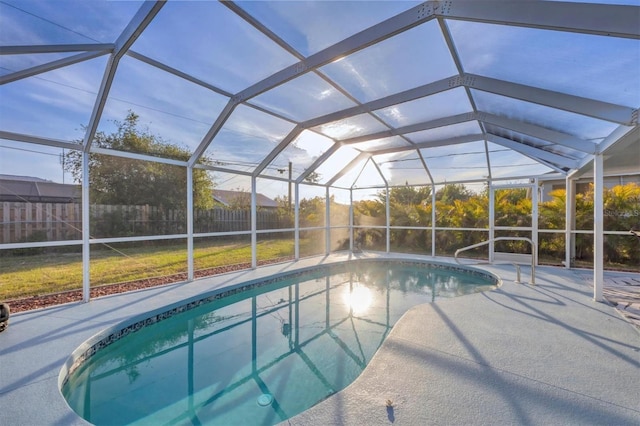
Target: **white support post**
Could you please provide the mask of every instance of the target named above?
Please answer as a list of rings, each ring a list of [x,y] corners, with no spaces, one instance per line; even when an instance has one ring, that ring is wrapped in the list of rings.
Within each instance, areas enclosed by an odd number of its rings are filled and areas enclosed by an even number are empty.
[[[82,235],[82,270],[83,284],[82,286],[83,302],[89,302],[90,298],[90,219],[89,181],[89,153],[83,151],[82,154]]]
[[[257,195],[256,197],[257,190],[257,186],[256,177],[252,175],[251,182],[251,256],[252,254],[251,266],[253,269],[257,268]]]
[[[295,182],[294,189],[295,196],[294,213],[294,258],[296,261],[300,259],[299,246],[299,227],[300,229],[299,222],[299,184]],[[291,180],[288,184],[291,185]]]
[[[194,270],[194,240],[193,236],[194,230],[193,226],[194,220],[193,187],[193,166],[187,166],[187,206],[186,204],[187,212],[187,260],[188,272],[187,281],[193,281],[195,277]]]
[[[432,183],[431,187],[432,187],[431,195],[432,209],[431,219],[432,219],[431,231],[432,237],[431,252],[431,256],[435,258],[436,252],[436,195],[436,191],[435,184]]]
[[[489,248],[489,252],[488,256],[489,262],[493,262],[494,244],[493,240],[495,237],[495,191],[493,185],[491,181],[488,182],[489,188]]]
[[[350,240],[349,249],[351,254],[353,254],[354,244],[354,231],[353,227],[354,223],[354,219],[353,214],[354,214],[353,203],[353,191],[351,188],[349,189],[350,193],[349,218],[349,230]]]
[[[575,248],[575,237],[572,231],[575,225],[575,181],[569,177],[566,178],[565,189],[566,196],[565,203],[565,269],[571,269],[571,262],[574,256]]]
[[[390,190],[388,185],[387,184],[385,189],[386,191],[386,253],[390,253],[390,194]]]
[[[325,221],[326,230],[325,243],[325,256],[330,254],[331,247],[330,243],[331,239],[331,221],[330,216],[331,212],[330,207],[330,190],[328,186],[326,187],[325,206],[325,216],[326,214]]]
[[[604,225],[603,221],[604,215],[603,192],[603,154],[596,154],[593,159],[594,163],[594,260],[593,273],[594,301],[598,302],[603,301],[604,271],[603,257],[604,253]]]
[[[532,254],[534,261],[534,265],[538,266],[539,236],[538,230],[539,224],[538,216],[539,190],[539,182],[537,177],[534,180],[532,191],[532,234],[531,238],[534,243],[532,246]]]

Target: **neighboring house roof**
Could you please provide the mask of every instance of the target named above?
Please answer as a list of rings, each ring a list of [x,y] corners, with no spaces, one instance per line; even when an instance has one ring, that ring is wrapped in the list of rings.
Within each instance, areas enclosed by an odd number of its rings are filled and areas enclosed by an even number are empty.
[[[250,205],[250,193],[243,191],[236,191],[216,189],[212,191],[214,200],[226,206],[237,205]],[[277,208],[278,204],[275,200],[271,199],[260,193],[256,193],[256,202],[258,207],[269,208]]]
[[[0,174],[0,181],[9,180],[25,181],[36,182],[50,182],[48,180],[36,177],[28,176],[22,176],[12,175]]]
[[[79,185],[61,184],[48,181],[39,178],[35,178],[20,176],[8,176],[11,178],[5,178],[9,175],[0,175],[0,201],[7,202],[57,202],[61,203],[78,201],[81,197],[81,189]]]

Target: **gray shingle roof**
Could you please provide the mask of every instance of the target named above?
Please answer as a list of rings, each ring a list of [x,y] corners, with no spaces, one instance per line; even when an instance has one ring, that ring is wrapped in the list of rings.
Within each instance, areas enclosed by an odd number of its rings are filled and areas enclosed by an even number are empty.
[[[15,179],[0,178],[0,201],[21,202],[75,202],[79,200],[81,196],[81,190],[79,185],[61,184],[47,181],[37,178],[33,178],[17,176]]]
[[[214,200],[219,202],[226,206],[234,204],[246,205],[250,205],[250,193],[241,191],[223,190],[215,189],[217,190],[213,190],[213,196]],[[274,200],[260,193],[256,193],[257,206],[267,208],[278,208],[278,203]]]

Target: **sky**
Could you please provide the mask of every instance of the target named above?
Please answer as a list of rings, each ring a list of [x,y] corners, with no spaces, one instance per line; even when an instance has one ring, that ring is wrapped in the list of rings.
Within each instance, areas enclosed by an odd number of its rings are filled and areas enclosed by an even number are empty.
[[[225,94],[235,94],[299,60],[218,2],[169,1],[134,44],[132,50],[220,88],[219,93],[186,81],[126,55],[120,63],[97,130],[110,133],[131,110],[140,116],[140,125],[165,141],[195,150],[229,100]],[[243,105],[237,107],[204,153],[221,167],[250,172],[294,127],[296,123],[377,99],[458,74],[440,25],[431,21],[318,68],[319,73],[308,73],[253,98],[254,105],[274,112],[280,118]],[[466,72],[592,98],[636,108],[640,105],[640,41],[458,21],[445,22]],[[108,59],[107,55],[0,86],[0,130],[72,142],[81,141],[92,111]],[[61,1],[1,0],[0,5],[0,46],[114,42],[142,4],[135,1]],[[361,2],[357,1],[240,2],[239,5],[304,56],[312,55],[372,25],[415,6],[419,2],[391,1]],[[302,133],[263,173],[278,177],[291,160],[295,178],[333,145],[331,138],[344,139],[474,110],[464,89],[457,89],[321,126]],[[618,125],[471,89],[478,110],[523,120],[599,142]],[[0,174],[28,175],[70,184],[71,176],[63,173],[60,158],[63,150],[0,139]],[[440,148],[427,148],[420,151],[434,178],[448,181],[488,176],[486,154],[481,154],[483,141]],[[394,184],[428,182],[416,152],[373,157],[387,182]],[[494,177],[547,172],[551,170],[520,154],[487,143]],[[0,55],[0,76],[75,54],[50,53],[46,54]],[[407,139],[417,144],[481,131],[474,122],[407,134]],[[318,170],[324,183],[362,150],[368,151],[380,141],[341,148]],[[339,182],[349,186],[349,179],[358,179],[357,187],[383,181],[373,163],[363,163]],[[247,180],[225,175],[216,179],[224,189],[246,188]],[[282,183],[263,184],[265,193],[283,195]],[[331,79],[339,88],[330,85],[325,78]],[[408,143],[395,139],[396,146]]]

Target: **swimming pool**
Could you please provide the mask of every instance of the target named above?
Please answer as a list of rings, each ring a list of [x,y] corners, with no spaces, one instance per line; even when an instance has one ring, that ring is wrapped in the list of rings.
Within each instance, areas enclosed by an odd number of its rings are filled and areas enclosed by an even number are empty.
[[[207,424],[240,425],[276,424],[303,411],[350,384],[365,368],[397,320],[412,306],[446,297],[452,297],[495,288],[498,280],[490,274],[444,264],[400,261],[361,261],[315,268],[238,286],[153,313],[141,316],[104,332],[76,350],[61,373],[61,391],[72,409],[82,417],[95,424]]]

